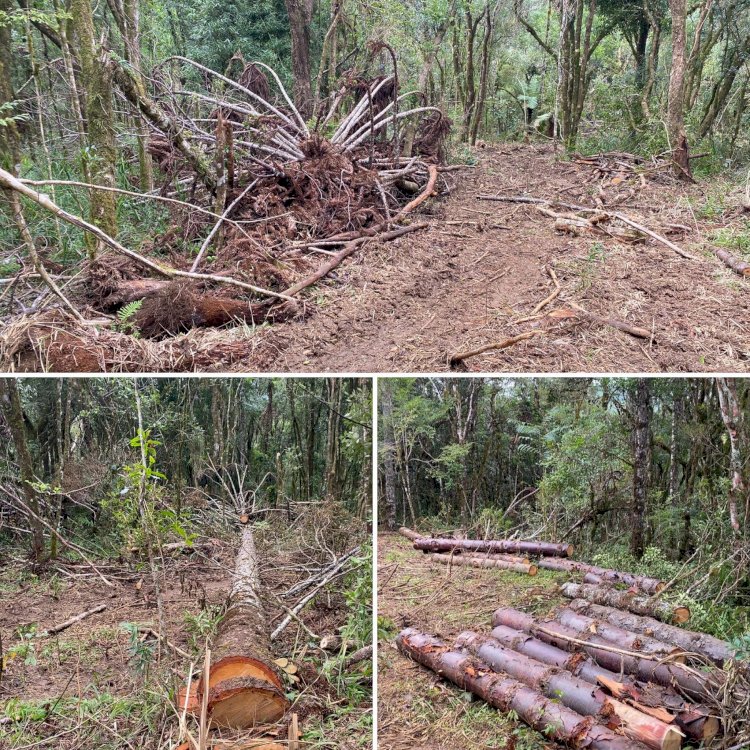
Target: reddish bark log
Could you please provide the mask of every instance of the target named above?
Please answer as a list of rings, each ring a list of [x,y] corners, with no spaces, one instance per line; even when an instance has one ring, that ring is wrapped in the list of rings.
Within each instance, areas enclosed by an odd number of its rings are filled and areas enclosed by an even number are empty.
[[[595,723],[592,717],[584,717],[512,679],[495,673],[487,665],[476,659],[451,650],[443,641],[421,633],[413,628],[408,628],[400,633],[396,640],[399,651],[465,690],[479,696],[492,706],[506,712],[513,710],[525,723],[546,735],[548,739],[565,742],[574,747],[586,747],[595,750],[643,750],[645,745],[616,734],[607,728]]]
[[[703,655],[720,667],[734,655],[728,643],[703,633],[690,631],[670,625],[649,617],[644,617],[582,600],[575,600],[569,604],[571,609],[589,616],[605,620],[621,628],[679,646],[687,651]]]
[[[623,677],[619,674],[599,665],[590,657],[579,651],[571,653],[538,639],[524,632],[500,625],[494,628],[491,635],[503,645],[540,662],[564,669],[590,684],[604,684],[612,694],[627,702],[631,701],[639,707],[662,707],[673,713],[676,724],[689,738],[700,741],[709,741],[719,732],[719,722],[705,706],[687,703],[672,687],[637,682],[631,677]]]
[[[492,621],[493,626],[501,625],[530,633],[546,643],[571,652],[582,651],[592,657],[599,665],[617,673],[621,672],[634,675],[640,680],[666,686],[677,686],[692,698],[702,700],[707,697],[716,681],[721,679],[720,674],[700,676],[685,669],[679,664],[661,664],[656,661],[616,652],[611,642],[597,634],[586,632],[581,633],[552,620],[537,623],[532,616],[511,608],[502,608],[495,611]]]
[[[581,633],[595,633],[620,648],[633,652],[638,652],[659,658],[670,657],[676,657],[676,660],[684,661],[684,650],[674,646],[644,635],[634,633],[605,621],[600,621],[577,612],[569,608],[563,608],[555,613],[555,619],[563,625]]]
[[[664,582],[651,578],[600,567],[576,561],[543,557],[538,560],[539,567],[554,570],[561,570],[595,575],[602,580],[614,583],[620,583],[636,587],[649,594],[659,593],[665,586]]]
[[[446,565],[455,565],[459,566],[463,565],[481,568],[493,568],[523,573],[533,576],[537,575],[537,567],[534,565],[508,561],[502,559],[490,558],[480,558],[468,557],[460,555],[436,554],[432,554],[429,558]]]
[[[570,599],[584,599],[592,603],[620,610],[628,610],[636,614],[655,617],[666,622],[684,623],[690,619],[690,609],[683,606],[675,606],[659,600],[652,600],[644,597],[640,597],[630,591],[622,591],[608,587],[593,585],[585,585],[570,582],[561,585],[561,594]],[[609,620],[614,624],[620,623]],[[644,632],[647,636],[651,634]]]
[[[475,540],[435,539],[421,538],[414,541],[414,548],[427,552],[436,552],[467,551],[493,553],[521,553],[533,555],[548,555],[568,557],[573,553],[573,545],[544,542],[534,542],[503,540]]]
[[[646,745],[654,750],[675,750],[681,746],[682,734],[675,726],[648,715],[608,695],[602,690],[564,670],[552,667],[507,648],[493,638],[467,631],[460,634],[455,642],[455,648],[467,650],[498,672],[504,673],[550,698],[557,699],[564,705],[582,715],[593,716],[602,724]]]

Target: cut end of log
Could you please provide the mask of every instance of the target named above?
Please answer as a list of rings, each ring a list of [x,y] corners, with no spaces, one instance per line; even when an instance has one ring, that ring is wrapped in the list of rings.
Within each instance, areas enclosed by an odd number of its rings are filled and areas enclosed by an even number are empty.
[[[712,740],[719,732],[721,727],[721,724],[718,718],[713,716],[708,716],[703,721],[703,740],[706,744]]]
[[[661,750],[680,750],[684,737],[684,735],[676,727],[670,727],[664,735],[661,744]]]
[[[249,519],[249,515],[247,514],[242,514],[239,519],[240,523],[244,525],[248,523]]]
[[[222,681],[209,691],[209,708],[212,726],[242,729],[262,724],[272,724],[282,718],[288,706],[288,702],[283,692],[264,680],[243,676]]]
[[[537,575],[538,571],[538,567],[534,564],[529,564],[528,574],[529,576],[533,576]]]
[[[689,608],[684,606],[680,606],[675,608],[673,616],[673,622],[677,624],[681,624],[689,621],[691,616]]]
[[[267,682],[281,691],[283,687],[280,678],[273,669],[259,660],[244,656],[228,656],[217,661],[211,667],[208,684],[209,691],[221,682],[238,677],[247,677]],[[202,679],[199,684],[199,693],[202,689]]]

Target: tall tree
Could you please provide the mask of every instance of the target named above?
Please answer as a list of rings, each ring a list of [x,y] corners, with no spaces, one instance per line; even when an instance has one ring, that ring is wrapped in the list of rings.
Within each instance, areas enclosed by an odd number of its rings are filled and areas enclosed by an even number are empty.
[[[304,118],[311,115],[313,99],[311,85],[311,61],[310,56],[311,28],[313,5],[313,0],[285,0],[286,7],[289,20],[291,39],[292,70],[294,81],[294,101]]]
[[[381,445],[381,452],[384,468],[386,527],[389,531],[396,528],[396,506],[395,441],[393,423],[393,388],[396,383],[392,380],[381,380],[379,396],[382,404],[381,409],[383,432],[383,437]]]
[[[672,55],[668,94],[667,122],[674,172],[679,179],[692,180],[687,139],[684,120],[685,75],[686,69],[686,0],[669,0],[672,25]]]
[[[631,551],[638,560],[644,555],[645,521],[649,485],[650,465],[650,432],[651,410],[650,381],[645,378],[638,378],[632,402],[633,418],[634,423],[633,432],[633,495],[632,512],[633,520],[631,536]]]
[[[740,406],[735,380],[726,378],[717,378],[716,383],[722,418],[729,437],[730,447],[730,462],[731,484],[729,494],[729,512],[731,526],[735,533],[739,534],[741,530],[738,509],[738,502],[744,500],[746,505],[750,507],[750,497],[746,488],[743,470],[744,458],[743,454],[744,428],[743,412]],[[747,521],[747,506],[745,516]]]

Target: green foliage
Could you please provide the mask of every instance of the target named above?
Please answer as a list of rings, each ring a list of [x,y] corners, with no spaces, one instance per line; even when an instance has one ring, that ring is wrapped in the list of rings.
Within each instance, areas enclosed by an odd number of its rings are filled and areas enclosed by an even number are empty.
[[[183,616],[183,621],[186,627],[190,645],[195,652],[199,652],[205,645],[206,639],[211,639],[216,632],[217,628],[223,617],[223,612],[222,607],[214,605],[210,605],[194,613],[189,612],[185,612]]]
[[[26,113],[11,114],[21,103],[17,101],[12,101],[10,102],[4,102],[0,103],[0,127],[8,127],[12,124],[15,124],[29,120],[30,116]],[[2,25],[2,14],[0,11],[0,25]]]
[[[150,667],[154,657],[155,649],[154,645],[142,640],[140,636],[140,632],[136,624],[128,622],[124,622],[119,625],[128,635],[128,650],[131,664],[137,673],[143,675],[147,676]]]
[[[118,310],[117,315],[117,322],[115,329],[123,333],[130,334],[137,338],[140,336],[140,331],[137,325],[134,321],[134,317],[143,304],[143,299],[128,303]]]

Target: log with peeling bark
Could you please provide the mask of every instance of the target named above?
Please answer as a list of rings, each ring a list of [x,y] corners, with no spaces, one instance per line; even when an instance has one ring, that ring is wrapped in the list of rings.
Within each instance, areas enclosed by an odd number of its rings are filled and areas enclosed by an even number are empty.
[[[495,639],[466,630],[457,637],[454,644],[456,649],[464,650],[480,659],[496,671],[507,675],[574,710],[580,714],[595,717],[598,721],[655,750],[675,750],[680,747],[683,735],[674,725],[649,715],[608,695],[602,690],[568,672],[528,657],[506,647]]]
[[[555,543],[506,540],[470,540],[421,538],[414,541],[414,548],[426,552],[455,552],[466,551],[492,553],[522,553],[532,555],[545,555],[567,557],[571,556],[573,552],[573,545]]]
[[[567,599],[582,599],[597,605],[603,605],[620,610],[627,610],[638,615],[643,615],[657,618],[665,622],[682,623],[687,622],[690,617],[689,607],[677,606],[662,601],[638,596],[631,591],[622,591],[606,586],[579,584],[569,582],[561,585],[561,592]]]
[[[241,544],[236,560],[233,583],[226,613],[220,625],[212,653],[214,658],[207,681],[202,677],[197,690],[201,696],[207,690],[209,717],[213,726],[240,728],[276,722],[283,716],[289,705],[272,655],[268,621],[260,595],[259,562],[253,538],[252,525],[243,526]]]
[[[645,617],[587,601],[579,600],[571,601],[570,608],[578,612],[603,620],[630,631],[654,638],[669,644],[674,644],[689,652],[701,654],[720,667],[734,655],[728,643],[707,634],[685,630],[649,617]]]
[[[463,565],[481,568],[492,568],[517,572],[533,576],[537,575],[537,568],[535,565],[490,558],[467,557],[462,555],[436,554],[432,554],[429,558],[442,564],[459,566]]]
[[[597,576],[600,581],[606,581],[612,583],[620,583],[635,587],[648,594],[657,594],[667,585],[662,581],[656,579],[615,570],[603,568],[578,561],[559,559],[552,557],[543,557],[538,560],[539,567],[554,570],[576,572]]]
[[[414,541],[423,537],[423,535],[421,535],[417,532],[407,527],[400,527],[398,531],[401,535],[412,541]]]
[[[650,683],[641,683],[629,676],[624,676],[599,665],[590,657],[581,652],[571,652],[558,648],[522,631],[500,625],[491,632],[492,637],[506,647],[538,661],[567,671],[588,683],[595,685],[602,684],[615,696],[634,705],[646,713],[653,709],[669,711],[674,717],[675,724],[690,738],[699,741],[709,741],[719,732],[720,723],[707,707],[687,702],[674,688]]]
[[[660,658],[670,657],[671,661],[684,662],[684,649],[675,646],[645,635],[631,632],[621,627],[616,626],[605,620],[598,620],[567,607],[558,610],[555,614],[555,619],[563,625],[580,633],[595,633],[623,649],[628,651],[641,653]]]
[[[714,253],[726,266],[739,275],[743,277],[747,277],[750,276],[750,263],[747,262],[739,258],[723,248],[715,248]]]
[[[492,620],[493,627],[500,625],[529,633],[544,642],[571,652],[582,651],[590,656],[600,665],[614,672],[634,675],[640,680],[666,686],[675,686],[692,698],[702,701],[711,694],[717,682],[721,681],[721,673],[703,674],[687,669],[681,664],[664,663],[646,655],[642,656],[619,647],[596,633],[580,632],[565,626],[554,620],[548,620],[537,623],[532,616],[511,608],[502,608],[495,611]]]
[[[482,558],[504,560],[508,562],[522,563],[527,565],[531,563],[530,557],[500,553],[483,553]],[[535,564],[534,567],[538,567]]]
[[[505,712],[513,711],[521,720],[538,731],[544,733],[548,740],[554,740],[566,743],[574,747],[585,747],[594,750],[644,750],[645,745],[618,734],[594,721],[593,717],[585,717],[553,700],[509,677],[496,673],[487,665],[475,658],[450,649],[448,645],[439,639],[422,633],[411,627],[402,631],[396,639],[397,646],[403,654],[452,682],[462,689],[478,696],[494,707]]]

